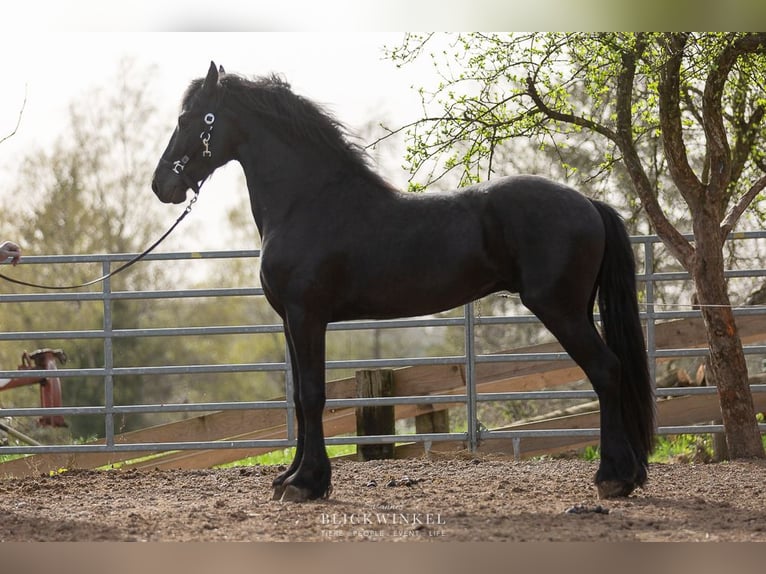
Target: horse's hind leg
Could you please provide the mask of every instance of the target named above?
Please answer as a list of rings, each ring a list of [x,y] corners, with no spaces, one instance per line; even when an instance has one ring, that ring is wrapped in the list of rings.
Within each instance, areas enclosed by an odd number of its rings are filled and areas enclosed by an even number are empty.
[[[594,325],[590,308],[580,304],[573,304],[565,298],[541,298],[539,293],[533,297],[522,298],[526,306],[537,315],[570,356],[585,372],[598,396],[600,407],[601,462],[595,478],[600,497],[605,498],[628,495],[645,480],[645,471],[637,459],[630,444],[623,421],[620,391],[620,364],[618,359],[605,343]]]

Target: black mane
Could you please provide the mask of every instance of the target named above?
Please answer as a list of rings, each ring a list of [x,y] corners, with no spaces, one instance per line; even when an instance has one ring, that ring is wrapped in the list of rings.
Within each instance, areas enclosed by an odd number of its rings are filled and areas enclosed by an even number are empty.
[[[322,106],[293,92],[289,83],[277,75],[272,75],[249,79],[239,75],[227,73],[221,76],[220,83],[225,89],[225,98],[231,98],[247,109],[256,113],[269,124],[277,129],[282,136],[297,141],[307,141],[320,147],[324,153],[328,153],[340,159],[346,168],[351,167],[359,174],[363,174],[367,178],[388,188],[392,187],[373,170],[371,159],[363,147],[351,141],[348,129]],[[204,79],[197,79],[191,83],[183,98],[183,107],[187,108],[202,85]]]

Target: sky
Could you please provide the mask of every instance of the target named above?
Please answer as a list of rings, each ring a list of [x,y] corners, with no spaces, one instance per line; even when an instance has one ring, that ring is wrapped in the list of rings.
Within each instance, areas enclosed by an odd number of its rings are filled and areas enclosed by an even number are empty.
[[[294,91],[326,106],[353,132],[362,130],[368,122],[384,119],[392,125],[401,125],[420,117],[420,99],[412,85],[418,85],[431,70],[429,64],[398,68],[383,56],[383,46],[395,46],[404,37],[402,32],[241,32],[72,32],[50,31],[43,33],[7,34],[0,36],[0,53],[14,56],[2,58],[3,88],[0,92],[0,138],[13,132],[23,105],[21,122],[15,135],[3,143],[0,158],[0,178],[12,177],[14,165],[32,150],[49,145],[67,130],[69,103],[95,89],[114,81],[117,64],[123,58],[130,58],[142,69],[152,66],[157,72],[150,80],[152,91],[158,95],[157,107],[167,128],[158,132],[155,144],[162,152],[174,126],[181,97],[190,80],[205,75],[212,59],[227,70],[250,76],[279,73],[290,82]],[[225,225],[225,210],[236,204],[248,205],[248,197],[238,178],[242,170],[234,164],[223,167],[204,187],[200,201],[189,221],[198,220],[208,230],[195,235],[191,250],[221,249],[215,229]],[[389,164],[390,173],[382,174],[395,184],[406,185],[406,174],[399,164]],[[178,206],[168,206],[168,222],[175,218]],[[0,202],[7,205],[10,200],[0,189]]]
[[[13,130],[26,91],[27,98],[22,127],[18,135],[18,145],[47,136],[36,132],[39,126],[66,120],[65,111],[70,101],[94,87],[112,80],[117,62],[124,57],[130,57],[140,64],[153,64],[158,69],[151,86],[160,96],[159,109],[165,104],[175,111],[183,91],[190,80],[205,74],[212,59],[229,70],[247,75],[260,75],[276,72],[285,76],[295,91],[330,106],[341,120],[350,124],[362,124],[377,112],[416,111],[417,97],[409,87],[421,77],[423,69],[397,68],[383,57],[382,46],[396,44],[402,37],[402,33],[257,32],[253,33],[156,33],[54,32],[33,39],[25,35],[3,34],[0,38],[0,51],[14,56],[2,58],[3,88],[0,92],[0,135]]]
[[[383,45],[394,45],[404,36],[402,30],[593,30],[679,26],[679,18],[671,19],[665,2],[629,3],[618,8],[612,0],[537,0],[533,3],[514,0],[282,0],[275,2],[231,0],[133,0],[127,3],[98,0],[27,0],[3,4],[3,33],[0,37],[0,138],[12,132],[25,97],[24,113],[18,132],[0,146],[0,184],[10,176],[10,170],[33,146],[45,146],[62,134],[68,121],[67,108],[74,99],[111,80],[118,60],[131,57],[140,67],[154,66],[158,73],[151,79],[153,92],[159,95],[158,107],[167,117],[167,132],[157,134],[161,149],[167,142],[181,95],[190,80],[204,75],[212,59],[229,71],[255,76],[275,72],[283,75],[298,93],[325,105],[353,131],[362,129],[368,121],[385,119],[392,126],[403,125],[421,117],[420,99],[412,86],[437,81],[427,57],[420,64],[398,68],[382,56]],[[761,22],[766,8],[739,6],[744,0],[732,0],[723,13],[713,0],[681,0],[677,12],[687,4],[710,3],[710,10],[685,10],[685,16],[704,15],[709,19],[701,23],[688,18],[685,28]],[[205,185],[205,195],[216,194],[221,200],[214,202],[201,198],[206,224],[215,227],[231,205],[247,200],[245,190],[232,189],[239,167],[227,166]],[[389,163],[381,174],[398,187],[406,184],[406,175],[399,165]],[[12,214],[12,201],[0,186],[0,240],[6,239],[2,233],[2,219]],[[191,249],[219,249],[212,234],[200,234]],[[189,220],[199,219],[202,215],[194,212]]]

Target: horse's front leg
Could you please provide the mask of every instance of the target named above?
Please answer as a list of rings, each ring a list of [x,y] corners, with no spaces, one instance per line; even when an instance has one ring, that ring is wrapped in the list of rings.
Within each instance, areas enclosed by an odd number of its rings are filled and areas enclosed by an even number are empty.
[[[284,481],[297,470],[303,455],[303,448],[305,433],[305,427],[301,405],[300,394],[300,387],[299,383],[300,377],[296,362],[293,358],[295,357],[295,349],[293,348],[292,339],[289,333],[289,328],[285,320],[284,330],[287,346],[289,350],[293,383],[293,405],[294,403],[297,422],[297,443],[294,457],[288,468],[273,480],[272,485],[274,490],[273,495],[273,500],[280,500],[284,493]]]
[[[301,410],[299,417],[299,440],[302,435],[303,440],[299,445],[301,456],[295,458],[292,465],[293,471],[283,479],[279,487],[282,491],[281,500],[299,501],[327,497],[331,491],[331,467],[325,449],[322,418],[325,402],[325,335],[327,323],[299,310],[287,315],[287,333],[291,340],[290,349],[293,354],[292,359],[295,365],[295,382],[298,398],[295,406]]]

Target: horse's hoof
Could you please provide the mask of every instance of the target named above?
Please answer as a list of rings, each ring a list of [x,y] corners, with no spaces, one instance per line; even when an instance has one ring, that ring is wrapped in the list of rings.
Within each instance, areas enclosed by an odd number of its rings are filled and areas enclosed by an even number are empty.
[[[277,484],[279,485],[273,485],[273,491],[272,500],[281,500],[284,493],[286,487],[282,484]]]
[[[297,487],[293,485],[288,485],[283,487],[283,492],[279,500],[283,502],[302,502],[310,499],[310,494],[309,490]]]
[[[606,481],[598,482],[596,485],[599,499],[606,499],[624,497],[630,496],[636,486],[632,483],[618,481],[608,480]]]

